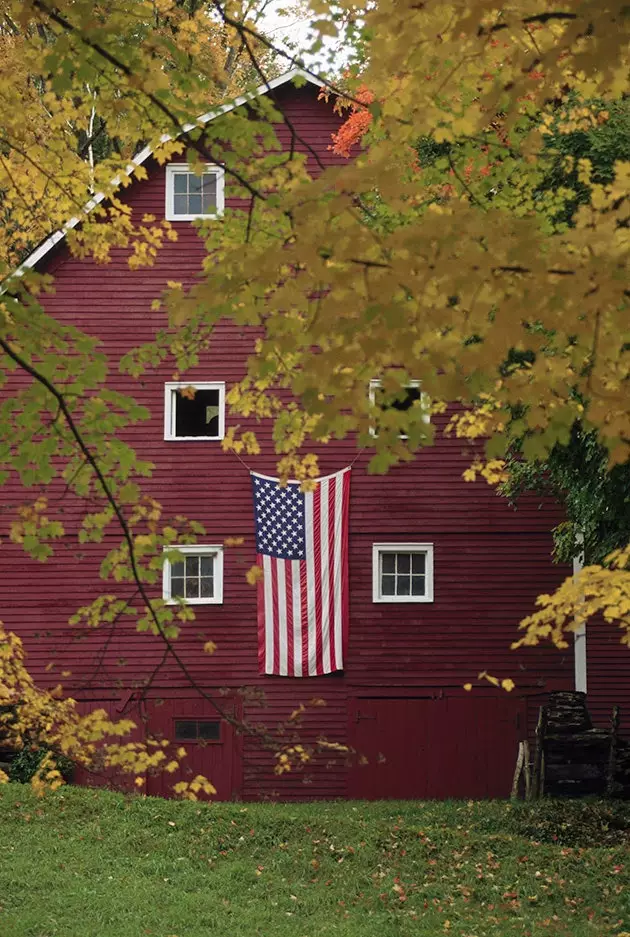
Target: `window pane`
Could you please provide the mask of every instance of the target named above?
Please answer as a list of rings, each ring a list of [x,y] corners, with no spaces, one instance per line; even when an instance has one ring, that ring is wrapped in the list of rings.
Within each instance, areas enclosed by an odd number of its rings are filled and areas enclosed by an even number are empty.
[[[397,556],[397,569],[398,573],[410,573],[410,566],[411,558],[409,554],[398,553]]]
[[[184,598],[184,579],[179,577],[171,577],[171,596],[175,598],[179,597]]]
[[[214,555],[202,555],[200,558],[200,572],[202,576],[212,576],[214,569]]]
[[[177,740],[188,741],[197,739],[197,723],[193,720],[175,720],[175,736]]]
[[[381,594],[385,596],[386,595],[395,595],[395,575],[383,575],[381,578]]]
[[[198,737],[199,739],[210,740],[220,740],[220,721],[200,721],[197,723]]]
[[[216,177],[212,174],[203,175],[202,200],[204,213],[213,213],[216,209]]]
[[[199,556],[186,556],[186,577],[199,576]]]
[[[182,396],[180,392],[175,393],[175,437],[218,436],[219,428],[219,389],[214,389],[197,390],[192,400]]]
[[[186,593],[185,595],[186,599],[195,599],[199,598],[199,581],[198,577],[193,579],[185,579],[186,587]]]
[[[184,215],[188,213],[188,199],[186,195],[179,195],[175,194],[174,197],[174,213],[177,215]]]
[[[184,561],[179,561],[173,563],[171,567],[171,573],[172,577],[184,577]]]
[[[213,577],[202,577],[200,580],[201,587],[200,594],[200,598],[210,598],[214,597]]]
[[[202,178],[191,173],[188,176],[188,189],[190,193],[200,193],[202,186]]]
[[[396,586],[397,584],[396,593],[398,595],[405,595],[405,596],[410,594],[410,576],[408,575],[397,576]]]
[[[391,553],[382,553],[381,556],[381,569],[384,574],[393,574],[395,571],[395,554]]]
[[[178,172],[173,175],[174,192],[181,194],[187,192],[187,173]]]
[[[425,595],[425,580],[424,576],[417,576],[415,574],[412,578],[412,595],[417,596],[421,596]]]
[[[201,205],[201,194],[197,195],[189,195],[188,202],[188,214],[196,214],[201,213],[202,206]]]
[[[209,197],[214,197],[216,193],[216,184],[217,178],[214,173],[205,173],[202,177],[202,192]]]
[[[412,572],[415,574],[425,574],[425,565],[426,555],[423,553],[416,553],[412,555]]]

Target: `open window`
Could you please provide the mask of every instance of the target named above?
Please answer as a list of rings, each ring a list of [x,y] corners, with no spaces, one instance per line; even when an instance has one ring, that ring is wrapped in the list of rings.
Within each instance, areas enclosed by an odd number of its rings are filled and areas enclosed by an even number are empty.
[[[220,440],[224,437],[225,427],[225,382],[170,382],[165,385],[165,410],[164,439],[169,440]]]
[[[209,604],[223,604],[223,548],[219,545],[192,545],[165,547],[165,552],[181,554],[181,558],[171,560],[166,558],[163,568],[163,598],[170,604],[181,602],[192,605]]]
[[[433,602],[433,544],[420,543],[373,544],[373,602],[378,603],[422,603]]]
[[[430,408],[428,395],[422,391],[421,382],[416,380],[411,381],[394,394],[386,393],[380,379],[372,379],[369,386],[369,394],[370,402],[382,411],[386,411],[392,409],[400,412],[415,411],[410,417],[426,424],[430,423]],[[373,436],[378,436],[378,429],[376,425],[370,430]],[[406,434],[400,433],[400,439],[407,439]]]
[[[200,218],[215,218],[221,216],[224,210],[224,171],[222,167],[212,164],[207,164],[199,175],[187,164],[174,163],[166,166],[166,203],[165,216],[168,221],[188,221]]]

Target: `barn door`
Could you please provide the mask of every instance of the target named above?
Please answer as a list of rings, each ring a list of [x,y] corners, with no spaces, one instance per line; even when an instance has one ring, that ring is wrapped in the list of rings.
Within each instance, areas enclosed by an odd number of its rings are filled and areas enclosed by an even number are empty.
[[[433,729],[433,748],[435,765],[433,798],[465,798],[480,799],[507,798],[510,793],[519,740],[525,730],[525,701],[505,695],[499,696],[446,697],[435,701]]]
[[[357,750],[359,762],[367,760],[365,764],[356,764],[350,769],[349,796],[364,799],[404,799],[425,798],[429,796],[431,763],[429,736],[432,699],[356,699],[351,716],[350,735],[353,747]]]
[[[352,766],[349,779],[349,796],[368,799],[464,798],[483,799],[509,796],[518,743],[525,724],[524,701],[505,697],[466,697],[396,699],[388,698],[356,699],[350,715],[350,740],[360,759],[367,758],[367,764]]]
[[[149,730],[157,738],[168,738],[176,747],[186,749],[186,757],[181,760],[181,769],[171,774],[163,772],[147,777],[147,793],[154,796],[171,797],[173,785],[182,780],[191,781],[198,773],[208,778],[217,790],[214,800],[232,800],[240,793],[240,751],[232,726],[218,715],[210,701],[197,699],[189,700],[158,700],[151,706],[149,718]],[[230,704],[223,700],[221,706],[226,709]]]

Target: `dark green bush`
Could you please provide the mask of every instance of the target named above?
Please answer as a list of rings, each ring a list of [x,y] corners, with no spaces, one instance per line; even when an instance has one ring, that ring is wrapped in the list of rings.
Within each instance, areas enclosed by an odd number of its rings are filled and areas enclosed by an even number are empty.
[[[13,758],[9,771],[9,780],[28,784],[31,781],[43,759],[51,751],[48,747],[26,744]],[[57,768],[61,773],[65,780],[70,780],[74,766],[72,761],[65,756],[52,752]]]

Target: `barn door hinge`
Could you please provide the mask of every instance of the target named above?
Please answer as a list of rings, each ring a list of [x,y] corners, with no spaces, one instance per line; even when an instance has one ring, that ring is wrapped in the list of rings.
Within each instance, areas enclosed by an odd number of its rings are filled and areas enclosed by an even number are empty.
[[[362,720],[374,720],[377,718],[373,715],[362,713],[359,709],[355,713],[355,722],[359,723],[358,722]]]

